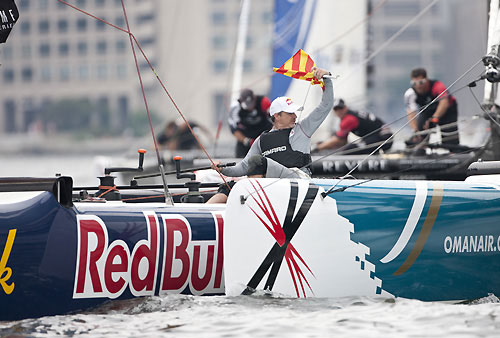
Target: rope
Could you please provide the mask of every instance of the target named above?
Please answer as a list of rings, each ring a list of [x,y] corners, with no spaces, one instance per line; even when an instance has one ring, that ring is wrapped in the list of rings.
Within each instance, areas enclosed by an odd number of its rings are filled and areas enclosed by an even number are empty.
[[[364,181],[360,182],[350,185],[344,186],[340,188],[330,191],[330,193],[331,193],[348,190],[346,189],[357,186],[371,181],[375,180],[375,178],[371,178]],[[456,153],[451,153],[447,155],[444,157],[430,161],[429,164],[436,163],[441,160],[451,158],[454,156],[464,154],[470,151],[468,150]],[[416,165],[411,165],[410,167],[403,169],[390,173],[391,174],[399,174],[408,171],[412,170],[415,166]]]
[[[118,190],[115,184],[114,186],[98,186],[99,190],[106,189],[105,191],[98,196],[97,197],[97,198],[101,198],[104,194],[105,195],[111,191],[115,190],[118,191]]]
[[[343,38],[352,32],[357,28],[363,24],[365,24],[371,16],[381,8],[387,1],[388,0],[381,0],[364,18],[352,26],[343,33],[333,39],[329,42],[318,48],[311,53],[313,54],[322,50],[341,40]]]
[[[386,124],[379,128],[357,139],[350,142],[339,148],[333,150],[327,154],[318,159],[311,163],[311,166],[315,162],[320,160],[328,156],[335,154],[341,153],[347,148],[352,145],[359,143],[366,138],[375,134],[379,132],[386,127],[388,127],[402,120],[407,120],[407,116],[405,115],[391,122]],[[435,131],[435,129],[430,130],[417,131],[414,135],[425,135]],[[469,86],[466,85],[450,93],[449,95],[452,95],[461,90]],[[442,127],[450,127],[459,122],[453,122]],[[422,108],[422,113],[430,105],[430,103]],[[464,119],[459,121],[462,122],[469,119]],[[441,101],[440,97],[437,101]]]
[[[128,34],[130,40],[136,66],[140,83],[150,127],[158,162],[159,165],[162,165],[158,146],[153,127],[149,109],[145,93],[135,50],[132,40],[134,41],[155,76],[177,111],[185,122],[188,128],[207,157],[215,168],[216,167],[213,160],[195,133],[187,120],[164,85],[162,81],[141,47],[135,36],[131,33],[127,16],[123,0],[121,0],[125,19],[127,26],[127,30],[124,29],[112,24],[105,20],[98,17],[75,6],[70,4],[63,0],[57,0],[60,2],[82,13],[102,22],[107,25]],[[225,178],[217,167],[217,172],[225,184],[230,188]]]
[[[332,187],[328,191],[333,189],[344,179],[348,177],[363,163],[387,143],[393,141],[395,136],[399,134],[409,123],[415,119],[427,109],[431,105],[440,99],[446,91],[450,90],[453,86],[470,72],[477,65],[483,61],[480,59],[456,80],[445,90],[439,94],[436,98],[429,103],[423,107],[417,112],[413,118],[409,120],[390,137],[386,140],[380,143],[380,145],[373,151],[369,154],[352,169],[338,182]],[[309,164],[301,168],[309,167],[313,164],[329,156],[337,153],[340,151],[345,150],[349,144],[353,144],[359,142],[363,139],[380,131],[384,127],[391,125],[403,119],[407,119],[407,116],[402,116],[394,121],[366,135],[362,138],[355,140],[355,141],[345,145],[342,147],[313,161]],[[463,89],[469,85],[466,85],[450,93],[450,95],[459,91]],[[271,182],[263,187],[263,189],[275,183],[276,182]],[[254,191],[246,196],[245,195],[245,199],[254,194]],[[429,130],[424,132],[428,134]]]
[[[302,106],[298,109],[300,109],[299,117],[298,115],[297,121],[300,121],[301,116],[304,110],[305,105],[308,97],[308,95],[313,84],[312,85],[312,81],[308,87]]]
[[[429,103],[422,108],[418,113],[400,128],[392,135],[374,150],[369,154],[360,162],[353,168],[349,171],[347,175],[350,175],[354,171],[371,156],[381,148],[381,147],[394,138],[394,136],[398,134],[408,125],[420,115],[424,111],[431,105],[439,99],[443,94],[447,92],[447,88],[446,87],[440,94]],[[455,84],[468,74],[477,65],[483,61],[480,59],[472,66],[448,87],[448,88],[452,88]],[[326,191],[323,196],[326,196],[333,187]],[[342,181],[342,179],[338,182]]]
[[[486,115],[490,120],[492,122],[498,127],[500,128],[500,124],[499,123],[491,114],[488,110],[487,111],[479,101],[473,92],[471,88],[470,90],[472,95],[475,100],[478,104],[481,109]]]
[[[377,5],[372,12],[368,14],[359,22],[348,28],[346,32],[341,34],[340,35],[321,47],[315,50],[313,54],[318,52],[337,42],[346,36],[357,28],[363,23],[367,22],[370,17],[378,10],[384,5],[387,0],[381,0]],[[248,84],[247,87],[251,87],[260,82],[277,74],[272,71],[268,73]],[[293,52],[291,49],[291,53]]]
[[[423,9],[387,40],[376,50],[372,53],[364,60],[360,63],[357,69],[355,69],[350,73],[342,78],[341,82],[347,79],[358,70],[363,68],[364,64],[365,65],[376,56],[384,49],[394,40],[400,35],[411,25],[418,19],[422,16],[435,4],[441,0],[435,0],[432,2]]]
[[[183,114],[166,88],[161,79],[157,73],[137,41],[134,36],[133,38],[142,54],[148,64],[165,92],[171,101],[175,108],[182,118],[188,127],[188,128],[203,151],[213,166],[216,167],[214,162],[210,155],[197,136],[194,132],[191,126],[188,121]],[[226,185],[230,188],[225,178],[218,167],[216,170],[223,181]]]
[[[374,8],[374,9],[361,20],[352,26],[329,42],[313,51],[311,54],[317,53],[335,43],[339,41],[348,35],[360,26],[368,21],[368,19],[384,5],[388,0],[381,0]],[[251,88],[256,84],[273,76],[277,74],[272,71],[257,79],[244,86]],[[229,114],[230,108],[230,103],[227,103],[227,98],[225,98],[225,108],[223,116],[219,119],[218,124],[221,124],[222,119],[227,120]],[[231,59],[230,66],[232,66],[234,57],[234,50]],[[227,90],[226,96],[231,96],[230,90]],[[217,133],[216,140],[217,141],[219,135]],[[305,99],[304,104],[305,106]]]

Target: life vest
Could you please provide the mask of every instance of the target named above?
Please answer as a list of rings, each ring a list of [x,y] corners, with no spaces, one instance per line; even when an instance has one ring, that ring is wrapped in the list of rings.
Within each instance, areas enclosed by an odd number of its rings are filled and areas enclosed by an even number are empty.
[[[289,141],[289,137],[292,127],[287,129],[282,129],[263,133],[260,137],[260,145],[263,157],[274,159],[273,160],[288,168],[296,167],[299,168],[303,167],[311,163],[311,155],[298,151],[292,149]]]
[[[437,80],[429,80],[430,87],[429,85],[430,90],[424,94],[420,94],[413,88],[415,92],[417,97],[415,102],[421,107],[423,107],[429,103],[437,97],[437,95],[433,95],[433,88]],[[439,99],[431,105],[426,109],[427,113],[426,115],[430,115],[434,113],[439,103]],[[449,101],[449,106],[447,111],[456,108],[456,99],[452,95],[448,95]],[[446,97],[443,94],[442,98]]]
[[[371,133],[376,130],[380,129],[384,125],[383,121],[378,118],[373,114],[364,112],[358,112],[350,110],[346,112],[347,115],[351,115],[357,118],[359,122],[358,127],[351,131],[356,135],[360,137],[364,137],[366,135]]]
[[[262,104],[263,96],[256,96],[256,101],[255,108],[251,111],[240,108],[238,115],[240,120],[238,123],[244,136],[254,139],[258,137],[263,131],[269,131],[272,127],[272,123],[269,118],[267,112],[262,110]]]

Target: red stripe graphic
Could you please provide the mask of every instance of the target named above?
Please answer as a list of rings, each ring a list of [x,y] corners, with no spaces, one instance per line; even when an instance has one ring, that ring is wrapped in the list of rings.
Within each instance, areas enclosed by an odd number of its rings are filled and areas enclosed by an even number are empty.
[[[285,243],[286,237],[282,227],[277,216],[274,208],[267,194],[259,182],[255,181],[259,187],[258,190],[251,179],[250,181],[255,192],[255,195],[250,193],[250,195],[262,212],[264,213],[265,217],[261,217],[250,205],[249,207],[255,215],[269,232],[281,247]],[[302,297],[306,298],[307,296],[304,286],[304,282],[306,283],[310,291],[314,296],[314,293],[304,273],[297,260],[315,277],[314,274],[307,264],[292,244],[293,243],[288,243],[284,256],[298,298]],[[271,226],[267,224],[271,222]],[[257,195],[258,199],[254,196]]]
[[[252,197],[259,207],[264,213],[267,218],[272,225],[272,228],[256,213],[254,209],[250,208],[268,230],[275,239],[280,246],[283,246],[286,238],[281,225],[276,214],[274,209],[271,204],[267,195],[261,186],[259,182],[257,182],[260,188],[263,192],[265,196],[267,201],[267,205],[265,204],[258,190],[255,186],[252,181],[250,181],[258,196],[262,204],[260,204],[252,194]],[[269,211],[270,207],[274,217],[272,217]],[[267,206],[269,204],[269,209]]]

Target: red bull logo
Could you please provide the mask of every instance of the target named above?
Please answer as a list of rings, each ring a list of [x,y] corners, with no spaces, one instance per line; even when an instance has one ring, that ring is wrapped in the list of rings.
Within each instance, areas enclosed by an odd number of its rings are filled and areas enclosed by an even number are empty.
[[[12,275],[12,268],[8,267],[7,264],[12,248],[14,241],[16,235],[17,229],[11,229],[9,231],[5,247],[0,260],[0,284],[3,290],[6,294],[10,294],[14,291],[15,284],[14,282],[8,283],[8,282]]]
[[[190,222],[182,215],[165,214],[157,215],[154,211],[143,212],[147,227],[147,238],[138,241],[130,252],[129,247],[122,239],[116,239],[110,243],[107,228],[102,219],[95,215],[77,215],[78,246],[73,298],[117,298],[128,288],[134,296],[141,296],[170,293],[179,293],[189,288],[190,293],[197,295],[209,293],[223,293],[223,250],[222,243],[223,217],[219,214],[211,214],[215,223],[217,236],[215,240],[193,240]]]

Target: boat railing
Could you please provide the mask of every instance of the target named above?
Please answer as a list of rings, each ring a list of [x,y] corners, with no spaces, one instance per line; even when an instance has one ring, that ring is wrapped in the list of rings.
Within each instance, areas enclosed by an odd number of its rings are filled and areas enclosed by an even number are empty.
[[[50,178],[24,177],[0,177],[0,192],[17,192],[40,191],[46,191],[51,192],[62,206],[68,207],[72,207],[73,203],[72,202],[73,180],[71,177],[65,176],[58,176]]]

